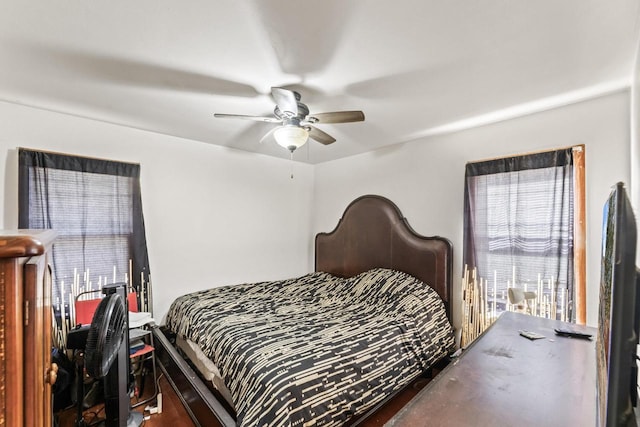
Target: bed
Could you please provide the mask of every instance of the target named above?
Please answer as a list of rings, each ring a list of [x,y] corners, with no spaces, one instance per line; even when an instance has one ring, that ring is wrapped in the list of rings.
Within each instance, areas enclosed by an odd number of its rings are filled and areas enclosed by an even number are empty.
[[[421,236],[413,231],[395,205],[385,197],[369,195],[354,200],[346,209],[334,231],[316,235],[315,272],[295,279],[225,287],[192,293],[176,300],[169,311],[165,332],[155,330],[158,357],[163,370],[197,424],[210,425],[214,416],[221,425],[338,425],[363,420],[416,377],[453,351],[453,333],[448,318],[450,312],[452,249],[447,238]],[[213,380],[214,387],[206,386],[201,379]]]

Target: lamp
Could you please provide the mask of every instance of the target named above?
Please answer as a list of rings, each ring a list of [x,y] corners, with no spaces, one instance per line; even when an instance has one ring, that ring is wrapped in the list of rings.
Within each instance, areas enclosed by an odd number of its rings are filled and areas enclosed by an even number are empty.
[[[307,130],[302,127],[293,125],[285,125],[275,130],[274,137],[277,143],[281,146],[287,149],[292,153],[307,142],[309,134]]]

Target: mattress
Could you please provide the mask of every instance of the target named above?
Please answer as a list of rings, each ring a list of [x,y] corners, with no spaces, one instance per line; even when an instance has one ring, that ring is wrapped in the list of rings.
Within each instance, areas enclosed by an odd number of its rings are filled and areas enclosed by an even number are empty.
[[[180,348],[205,380],[211,383],[214,388],[218,391],[231,407],[233,407],[233,401],[230,392],[226,386],[218,369],[213,361],[206,356],[197,344],[185,338],[178,336],[176,339],[176,346]]]
[[[452,351],[454,346],[453,332],[445,313],[444,305],[434,290],[408,274],[386,269],[375,269],[347,279],[319,272],[288,280],[221,287],[182,296],[173,303],[167,316],[167,327],[179,336],[192,341],[217,368],[229,392],[240,426],[342,425],[361,414],[407,384],[433,364]]]

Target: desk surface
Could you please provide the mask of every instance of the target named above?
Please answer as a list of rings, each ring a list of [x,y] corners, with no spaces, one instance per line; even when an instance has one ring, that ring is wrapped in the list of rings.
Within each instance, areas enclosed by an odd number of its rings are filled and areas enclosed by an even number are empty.
[[[514,313],[506,312],[480,337],[465,350],[460,358],[453,362],[432,381],[395,416],[385,426],[543,426],[596,426],[596,373],[595,348],[596,328],[569,325],[581,332],[593,334],[593,341],[556,336],[553,328],[568,325],[562,322]],[[532,341],[519,335],[521,329],[540,333],[547,338]]]

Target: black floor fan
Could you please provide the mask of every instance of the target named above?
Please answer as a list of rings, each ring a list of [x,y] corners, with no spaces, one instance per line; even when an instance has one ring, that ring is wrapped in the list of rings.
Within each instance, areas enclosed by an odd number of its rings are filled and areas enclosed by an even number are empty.
[[[137,427],[141,425],[143,420],[143,415],[138,412],[131,411],[130,397],[128,391],[129,378],[128,311],[126,305],[126,285],[121,283],[106,285],[103,289],[105,296],[100,302],[93,317],[87,338],[84,363],[87,373],[94,378],[98,379],[103,378],[105,403],[105,427]]]

